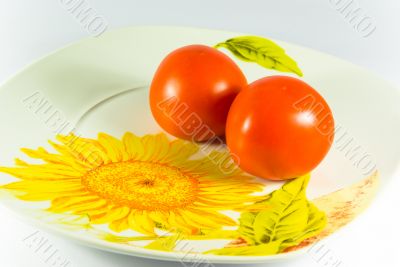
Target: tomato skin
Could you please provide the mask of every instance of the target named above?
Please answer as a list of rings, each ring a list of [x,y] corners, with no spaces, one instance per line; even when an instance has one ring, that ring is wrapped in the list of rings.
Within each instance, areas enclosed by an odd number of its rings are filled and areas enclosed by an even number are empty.
[[[204,141],[215,136],[224,136],[227,115],[231,104],[239,91],[247,85],[247,81],[244,75],[237,65],[226,55],[216,49],[202,45],[189,45],[173,51],[161,62],[153,78],[150,89],[150,105],[153,116],[160,126],[169,133],[177,137],[194,141]],[[210,134],[200,134],[195,132],[200,128],[209,130]],[[167,103],[171,98],[177,98],[170,103]]]
[[[239,93],[232,105],[228,115],[226,130],[226,139],[228,147],[242,169],[249,173],[266,179],[283,180],[297,177],[310,172],[323,160],[331,146],[334,133],[334,122],[332,113],[326,101],[310,86],[298,79],[285,76],[271,76],[255,81]]]

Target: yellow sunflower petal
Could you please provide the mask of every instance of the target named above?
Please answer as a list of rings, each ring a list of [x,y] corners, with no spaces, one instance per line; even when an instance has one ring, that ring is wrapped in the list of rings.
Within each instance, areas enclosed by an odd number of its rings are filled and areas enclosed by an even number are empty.
[[[60,145],[50,141],[49,142],[58,152],[65,156],[74,158],[79,165],[85,166],[85,168],[89,167],[98,166],[102,164],[106,164],[110,162],[109,158],[103,148],[98,142],[97,140],[79,137],[80,138],[75,138],[70,136],[66,136],[58,135],[57,139],[64,144]]]
[[[143,210],[145,211],[136,211],[134,214],[134,218],[135,222],[140,228],[145,230],[145,232],[150,234],[154,234],[154,229],[155,225],[153,221],[148,215],[147,211]]]
[[[76,197],[88,195],[88,193],[84,191],[78,190],[76,191],[66,191],[61,193],[59,192],[29,192],[25,194],[21,195],[17,195],[18,198],[22,200],[29,201],[40,201],[51,200],[58,197],[66,197],[64,196],[72,197]]]
[[[142,157],[144,152],[144,148],[140,138],[133,134],[129,132],[128,132],[123,136],[122,140],[125,152],[126,152],[130,160],[131,159],[138,159]]]
[[[104,133],[99,133],[98,136],[98,140],[99,142],[104,148],[107,153],[108,157],[110,158],[112,162],[118,162],[126,160],[129,158],[129,155],[126,153],[122,142],[116,138]]]
[[[26,181],[12,182],[1,187],[3,188],[13,190],[17,190],[27,192],[47,192],[51,193],[54,192],[59,193],[71,191],[82,190],[83,188],[79,181],[72,180],[68,181],[36,181],[24,180]]]
[[[160,134],[153,136],[155,147],[155,149],[153,153],[149,156],[147,160],[151,161],[162,162],[162,161],[164,158],[169,152],[169,141],[165,134],[162,133]]]
[[[231,159],[229,152],[223,152],[213,151],[200,159],[182,162],[181,167],[195,174],[202,176],[206,176],[210,178],[222,177],[230,175],[231,176],[243,173],[234,163],[228,165],[224,162]]]
[[[130,210],[128,207],[118,207],[118,206],[111,209],[105,213],[101,216],[96,216],[96,218],[92,218],[91,221],[93,223],[97,224],[101,224],[110,222],[118,220],[122,218],[123,218],[129,214]]]
[[[140,233],[147,235],[155,235],[154,229],[155,225],[153,221],[145,214],[144,216],[143,212],[136,210],[132,210],[128,217],[128,222],[129,228]]]
[[[151,219],[155,222],[165,225],[168,229],[168,219],[169,213],[164,211],[149,211],[148,214]]]
[[[192,210],[187,209],[182,213],[186,216],[183,218],[189,218],[196,221],[200,224],[208,226],[210,228],[217,228],[223,225],[230,226],[234,226],[238,224],[234,221],[234,220],[227,216],[223,214],[214,211]]]
[[[222,225],[218,222],[213,220],[213,218],[207,218],[195,212],[191,212],[187,210],[184,210],[181,212],[183,220],[188,224],[200,229],[217,229],[222,227]]]
[[[94,210],[100,209],[107,206],[108,205],[107,201],[103,199],[100,199],[96,201],[92,201],[87,203],[83,203],[72,205],[68,207],[68,211],[71,211],[75,214],[81,215],[82,214],[86,214],[91,211]]]
[[[144,149],[144,154],[143,154],[141,159],[139,160],[145,161],[149,161],[149,160],[156,152],[158,147],[157,144],[156,140],[153,135],[146,135],[141,139]]]
[[[37,167],[33,166],[12,168],[14,167],[0,167],[0,172],[6,173],[18,178],[25,180],[30,180],[34,181],[39,180],[75,180],[80,178],[79,173],[69,172],[63,172],[62,169],[58,172],[52,168],[46,169],[46,167],[42,165]]]
[[[51,207],[47,209],[50,211],[55,212],[59,212],[70,211],[77,207],[90,203],[96,203],[100,200],[102,200],[98,197],[93,195],[84,195],[86,196],[72,197],[59,197],[55,199],[51,202]]]
[[[111,222],[109,226],[110,228],[111,229],[116,232],[120,232],[129,229],[129,226],[127,217],[125,217],[118,220]]]
[[[57,164],[69,166],[73,169],[77,170],[78,171],[82,171],[86,170],[87,166],[84,165],[79,162],[73,157],[66,157],[62,155],[49,153],[48,151],[43,148],[38,148],[37,150],[25,148],[22,148],[21,151],[31,158],[40,159],[46,162],[53,164]]]
[[[166,156],[164,160],[166,162],[174,164],[174,163],[178,164],[187,161],[189,157],[190,157],[199,151],[199,146],[193,143],[188,142],[180,139],[175,139],[177,140],[172,141],[169,146],[169,152]]]
[[[50,168],[53,166],[58,166],[59,169],[67,169],[71,172],[78,173],[78,174],[84,172],[85,170],[81,165],[77,164],[75,160],[71,158],[67,158],[60,155],[48,153],[45,149],[41,148],[35,150],[23,148],[20,150],[27,155],[32,158],[38,159],[42,159],[44,161],[50,163],[46,165],[43,166],[46,166]],[[29,165],[32,166],[36,166],[34,165]]]
[[[94,221],[98,218],[103,216],[111,209],[111,205],[110,204],[106,204],[108,205],[105,205],[96,209],[88,210],[86,213],[87,216],[89,217],[90,221]]]
[[[25,167],[30,165],[25,161],[22,160],[18,158],[16,158],[15,161],[15,165],[21,167]]]
[[[175,211],[171,212],[170,212],[168,220],[168,222],[172,231],[182,231],[186,233],[194,233],[198,231],[198,227],[194,225],[189,224],[184,220],[179,212]]]

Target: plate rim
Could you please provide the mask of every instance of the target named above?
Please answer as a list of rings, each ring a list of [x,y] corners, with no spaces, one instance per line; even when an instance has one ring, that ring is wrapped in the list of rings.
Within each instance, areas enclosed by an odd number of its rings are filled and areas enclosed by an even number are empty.
[[[87,246],[120,254],[134,256],[156,260],[179,262],[192,262],[199,259],[199,254],[201,259],[209,260],[213,263],[242,264],[247,263],[264,263],[290,259],[296,256],[305,254],[308,247],[295,251],[266,256],[230,256],[208,255],[199,253],[189,256],[185,253],[157,251],[138,247],[133,247],[122,244],[115,243],[82,235],[76,232],[66,230],[19,212],[7,206],[5,202],[0,202],[5,208],[17,218],[23,219],[22,221],[46,231],[66,237],[72,241],[76,241]],[[145,25],[143,26],[129,26],[116,28],[106,32],[99,37],[94,37],[88,36],[69,43],[46,54],[32,61],[3,81],[0,85],[0,93],[2,93],[7,84],[11,82],[26,71],[33,67],[38,63],[63,50],[95,38],[100,38],[114,32],[146,28],[156,29],[165,28],[176,30],[185,29],[201,30],[205,31],[236,35],[244,33],[199,27],[181,26],[169,26]],[[388,85],[391,88],[396,91],[400,98],[400,90],[398,86],[393,84],[369,69],[325,52],[294,43],[271,38],[271,40],[312,51],[314,53],[319,53],[336,59],[346,64],[350,64],[355,67],[377,78]],[[381,196],[382,191],[393,181],[395,175],[400,172],[400,164],[397,169],[389,181],[389,183],[385,183],[381,185],[376,197]],[[183,255],[185,256],[185,261],[178,258]]]

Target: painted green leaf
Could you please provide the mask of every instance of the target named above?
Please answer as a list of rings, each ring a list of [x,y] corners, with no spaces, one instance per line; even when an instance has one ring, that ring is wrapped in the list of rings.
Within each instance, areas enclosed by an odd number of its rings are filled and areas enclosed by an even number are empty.
[[[259,212],[255,218],[253,225],[254,231],[254,237],[256,244],[267,243],[280,240],[282,243],[298,235],[298,233],[303,231],[308,221],[308,202],[305,195],[305,190],[310,176],[303,176],[285,184],[281,189],[273,192],[268,200],[268,204],[274,208],[272,208]]]
[[[254,226],[254,221],[258,213],[256,212],[246,212],[242,213],[239,219],[240,226],[239,227],[238,232],[242,238],[244,238],[247,242],[248,243],[254,245],[257,243],[254,237],[255,236],[254,229],[253,224]]]
[[[283,72],[295,73],[299,76],[303,76],[302,72],[295,61],[285,53],[284,49],[272,41],[262,37],[254,36],[239,36],[241,37],[231,38],[214,46],[216,48],[220,48],[222,47],[227,49],[239,59],[248,62],[254,62],[268,69],[272,69]]]
[[[283,250],[289,247],[295,246],[297,245],[304,240],[310,237],[312,237],[318,234],[326,227],[327,223],[327,218],[324,212],[320,211],[315,205],[310,202],[308,204],[308,219],[307,226],[304,230],[294,237],[287,240],[281,244],[281,250]]]
[[[210,253],[222,255],[236,255],[233,253],[240,253],[238,255],[266,255],[275,254],[281,252],[287,248],[298,244],[302,241],[321,232],[326,225],[326,216],[313,204],[306,199],[306,190],[310,176],[306,175],[288,182],[279,189],[268,195],[265,200],[256,203],[257,206],[264,205],[266,209],[256,212],[243,212],[239,220],[240,224],[238,232],[242,238],[246,240],[248,246],[229,248],[224,248],[220,250],[212,250]]]

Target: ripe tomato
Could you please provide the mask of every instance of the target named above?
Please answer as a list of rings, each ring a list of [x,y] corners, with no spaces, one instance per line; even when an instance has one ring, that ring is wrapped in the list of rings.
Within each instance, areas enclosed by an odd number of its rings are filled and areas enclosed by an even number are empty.
[[[256,81],[240,92],[234,101],[228,115],[226,130],[227,145],[240,167],[251,174],[267,179],[280,180],[289,179],[303,175],[314,169],[322,160],[330,149],[334,132],[334,122],[331,110],[322,96],[311,87],[301,80],[285,76],[271,76]]]
[[[152,113],[155,119],[162,128],[174,136],[194,141],[203,141],[218,136],[224,135],[227,115],[232,102],[240,90],[246,86],[247,82],[245,77],[239,68],[228,56],[213,48],[202,45],[190,45],[178,49],[169,54],[160,64],[153,78],[150,89],[150,104]]]

